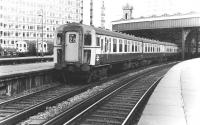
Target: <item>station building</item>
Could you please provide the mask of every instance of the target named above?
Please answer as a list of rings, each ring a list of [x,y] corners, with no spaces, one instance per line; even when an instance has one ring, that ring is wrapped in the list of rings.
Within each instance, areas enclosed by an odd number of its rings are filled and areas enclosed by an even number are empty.
[[[17,48],[16,43],[20,41],[31,42],[35,41],[36,42],[38,41],[39,43],[44,42],[53,42],[54,34],[56,27],[62,24],[65,24],[69,22],[79,22],[84,19],[83,18],[83,0],[28,0],[0,0],[0,44],[2,48],[4,47]],[[24,51],[26,50],[21,50]]]

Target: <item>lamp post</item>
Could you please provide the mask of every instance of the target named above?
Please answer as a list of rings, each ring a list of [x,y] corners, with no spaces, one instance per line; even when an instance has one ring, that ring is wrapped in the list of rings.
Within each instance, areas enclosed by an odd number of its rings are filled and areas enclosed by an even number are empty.
[[[41,14],[37,15],[40,16],[42,17],[42,57],[43,55],[43,9],[41,9]]]

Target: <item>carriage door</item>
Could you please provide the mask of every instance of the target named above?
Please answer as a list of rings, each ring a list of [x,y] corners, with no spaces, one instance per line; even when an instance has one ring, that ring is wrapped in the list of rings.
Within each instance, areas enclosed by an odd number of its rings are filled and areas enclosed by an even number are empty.
[[[68,62],[75,62],[79,61],[78,58],[78,52],[79,44],[78,46],[79,42],[79,34],[76,32],[67,32],[66,35],[65,51],[65,61]]]

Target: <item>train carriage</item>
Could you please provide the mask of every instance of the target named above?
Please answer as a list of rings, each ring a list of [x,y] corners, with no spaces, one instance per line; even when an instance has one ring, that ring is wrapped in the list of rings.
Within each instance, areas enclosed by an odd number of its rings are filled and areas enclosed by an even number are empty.
[[[64,76],[68,75],[83,77],[88,83],[92,79],[97,79],[97,78],[105,76],[108,70],[112,69],[117,67],[117,69],[121,68],[123,70],[136,67],[140,65],[148,64],[154,61],[166,60],[170,58],[174,58],[177,55],[178,49],[177,45],[170,43],[163,42],[142,38],[137,37],[117,32],[115,32],[103,29],[76,23],[72,23],[63,25],[57,28],[56,36],[54,47],[54,52],[57,62],[55,66],[58,69],[62,70]]]

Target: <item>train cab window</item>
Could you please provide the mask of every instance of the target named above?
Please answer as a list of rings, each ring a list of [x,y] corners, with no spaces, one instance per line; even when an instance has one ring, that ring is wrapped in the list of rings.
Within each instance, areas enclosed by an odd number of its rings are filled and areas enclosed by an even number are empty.
[[[122,40],[120,38],[119,43],[119,52],[122,52]]]
[[[127,52],[127,40],[124,40],[124,52]]]
[[[91,45],[92,41],[91,40],[91,36],[90,32],[88,32],[84,34],[84,45]]]
[[[96,46],[100,46],[100,38],[98,37],[96,37]]]
[[[117,52],[117,39],[114,38],[113,41],[113,52]]]
[[[69,34],[69,43],[76,43],[76,34]]]
[[[60,33],[57,34],[56,44],[59,45],[61,44],[62,36],[62,34]]]

